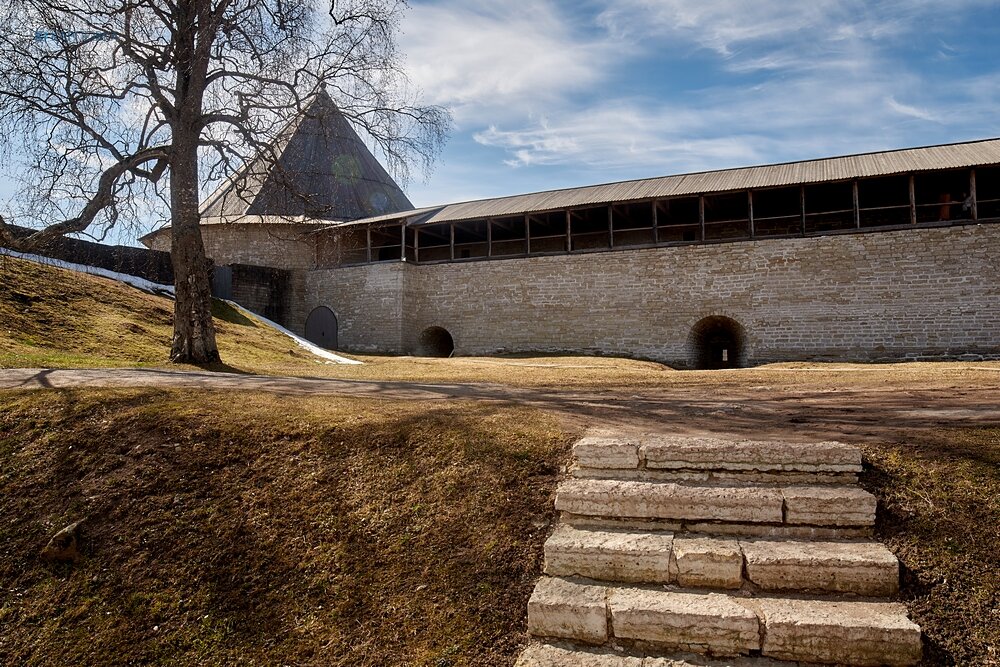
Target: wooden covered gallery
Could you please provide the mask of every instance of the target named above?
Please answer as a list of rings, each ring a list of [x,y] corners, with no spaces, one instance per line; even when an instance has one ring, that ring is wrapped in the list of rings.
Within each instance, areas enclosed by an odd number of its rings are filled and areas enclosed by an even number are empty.
[[[399,261],[424,264],[682,245],[844,234],[999,221],[1000,213],[1000,140],[984,141],[624,182],[418,209],[344,223],[318,233],[317,267],[327,267]]]

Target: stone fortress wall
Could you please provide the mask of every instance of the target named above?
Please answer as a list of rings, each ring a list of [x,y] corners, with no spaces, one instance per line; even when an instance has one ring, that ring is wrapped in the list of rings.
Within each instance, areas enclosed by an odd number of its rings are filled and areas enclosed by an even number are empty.
[[[337,315],[341,350],[419,353],[422,333],[431,327],[443,327],[452,337],[455,355],[507,352],[578,352],[647,358],[686,368],[698,365],[698,340],[705,327],[723,325],[735,338],[739,365],[801,359],[850,361],[1000,356],[1000,225],[986,224],[864,233],[427,265],[398,262],[292,272],[288,326],[302,334],[311,309],[326,305]]]
[[[296,269],[307,269],[315,266],[316,242],[310,233],[324,225],[298,224],[243,224],[202,224],[201,230],[207,256],[218,266],[237,264],[254,266]],[[171,241],[168,227],[148,236],[148,245],[153,250],[169,252]]]

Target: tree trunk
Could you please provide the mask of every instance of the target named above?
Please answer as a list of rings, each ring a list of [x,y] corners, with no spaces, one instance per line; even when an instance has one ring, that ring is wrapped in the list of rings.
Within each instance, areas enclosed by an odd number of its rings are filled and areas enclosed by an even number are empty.
[[[175,131],[170,175],[171,221],[171,256],[175,278],[174,333],[170,360],[179,363],[205,364],[220,361],[211,309],[212,305],[209,275],[210,265],[206,257],[200,226],[197,148],[197,133],[189,137],[179,136]]]

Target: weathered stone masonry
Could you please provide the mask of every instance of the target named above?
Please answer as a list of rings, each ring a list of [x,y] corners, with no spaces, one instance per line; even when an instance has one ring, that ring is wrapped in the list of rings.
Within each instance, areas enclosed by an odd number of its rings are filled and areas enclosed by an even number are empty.
[[[722,315],[733,319],[745,329],[744,363],[807,359],[862,360],[951,357],[966,354],[1000,357],[1000,260],[994,248],[1000,247],[1000,225],[988,224],[868,233],[428,265],[389,263],[295,272],[289,324],[301,333],[308,313],[317,306],[329,306],[338,316],[341,348],[355,351],[415,352],[420,333],[429,326],[445,327],[454,338],[456,354],[484,354],[505,351],[573,351],[650,358],[681,367],[694,365],[690,331],[704,317]]]

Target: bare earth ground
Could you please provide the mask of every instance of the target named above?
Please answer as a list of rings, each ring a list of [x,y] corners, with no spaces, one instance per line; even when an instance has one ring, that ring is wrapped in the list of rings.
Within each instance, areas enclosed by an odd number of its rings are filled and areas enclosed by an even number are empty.
[[[588,428],[671,429],[682,432],[722,431],[759,437],[791,439],[839,438],[859,441],[914,438],[919,432],[949,426],[1000,425],[1000,364],[924,364],[913,365],[781,368],[770,367],[722,372],[679,373],[671,371],[661,386],[613,387],[602,389],[572,386],[572,375],[562,389],[503,386],[498,384],[381,381],[262,376],[154,369],[0,369],[0,389],[92,387],[133,387],[241,389],[300,395],[338,394],[359,397],[413,400],[441,400],[459,398],[517,403],[541,407],[560,415],[567,427],[577,430]]]
[[[555,415],[568,437],[590,428],[648,431],[708,432],[793,440],[833,438],[864,445],[867,470],[861,482],[880,499],[878,535],[900,558],[903,568],[902,596],[925,633],[926,665],[1000,665],[1000,469],[1000,371],[996,364],[922,364],[879,366],[824,366],[770,367],[711,373],[664,372],[659,382],[601,388],[573,382],[576,362],[559,370],[559,361],[538,360],[547,381],[539,386],[262,376],[158,369],[0,369],[0,397],[78,393],[87,386],[100,395],[101,387],[134,387],[166,394],[178,391],[218,402],[218,395],[235,397],[231,419],[242,420],[243,389],[255,396],[281,398],[290,411],[300,402],[338,398],[329,405],[347,403],[367,406],[369,411],[395,410],[402,404],[429,414],[440,408],[463,414],[478,405],[486,409],[527,409]],[[519,597],[506,607],[507,620],[493,619],[494,628],[508,627],[507,643],[524,631]],[[442,664],[508,664],[511,648],[488,660],[459,651]],[[531,535],[519,553],[535,553],[534,572],[544,532]],[[416,616],[408,620],[417,637],[424,631]],[[561,389],[552,387],[554,374],[563,374]],[[394,664],[389,656],[365,664]],[[536,513],[546,512],[550,501],[537,504]]]

